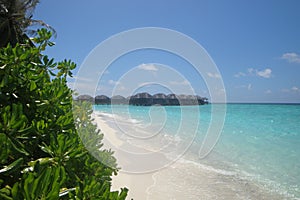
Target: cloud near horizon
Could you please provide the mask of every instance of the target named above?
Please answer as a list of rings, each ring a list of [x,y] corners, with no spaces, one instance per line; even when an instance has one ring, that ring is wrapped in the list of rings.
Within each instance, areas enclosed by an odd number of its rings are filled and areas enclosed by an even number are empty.
[[[300,89],[298,87],[294,86],[290,89],[295,92],[300,92]]]
[[[296,86],[294,86],[288,89],[286,89],[286,88],[281,90],[281,91],[286,93],[291,92],[296,93],[300,93],[300,88]]]
[[[291,52],[287,52],[289,53],[284,53],[281,57],[281,59],[288,61],[290,63],[296,63],[300,64],[300,55],[296,54],[298,53]]]

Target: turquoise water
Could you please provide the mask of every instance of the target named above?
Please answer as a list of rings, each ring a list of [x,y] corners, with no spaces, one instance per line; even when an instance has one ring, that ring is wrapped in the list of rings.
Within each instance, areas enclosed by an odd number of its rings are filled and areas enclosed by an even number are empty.
[[[168,156],[175,157],[185,152],[184,160],[211,167],[217,170],[224,172],[223,174],[237,174],[241,179],[256,183],[265,189],[274,193],[278,193],[288,199],[295,199],[300,198],[300,105],[268,104],[226,104],[226,111],[225,122],[219,140],[211,153],[203,159],[199,159],[199,150],[202,145],[213,115],[222,123],[222,119],[218,119],[218,106],[223,109],[225,105],[219,104],[210,105],[178,107],[180,106],[168,106],[164,107],[158,106],[147,107],[137,106],[102,106],[97,105],[94,109],[103,113],[113,114],[129,121],[137,126],[142,127],[144,131],[150,132],[153,134],[143,136],[129,133],[125,126],[120,128],[129,137],[151,141],[151,139],[159,134],[164,134],[170,140],[174,140],[175,148],[171,148],[167,150]],[[213,105],[216,111],[212,115]],[[155,142],[154,146],[159,144]]]

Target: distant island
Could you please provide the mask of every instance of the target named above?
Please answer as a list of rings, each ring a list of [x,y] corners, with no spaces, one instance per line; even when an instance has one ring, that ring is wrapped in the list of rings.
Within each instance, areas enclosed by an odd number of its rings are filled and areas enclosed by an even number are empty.
[[[145,93],[138,93],[134,95],[130,96],[126,98],[120,95],[116,95],[109,98],[108,96],[104,95],[100,95],[93,97],[89,95],[80,95],[74,100],[79,101],[88,101],[98,105],[108,105],[112,104],[117,105],[124,105],[147,106],[158,105],[167,106],[190,105],[202,105],[207,104],[209,103],[207,98],[205,97],[201,97],[197,95],[186,95],[180,94],[182,95],[170,94],[166,95],[162,93],[151,95],[149,93],[143,92]]]

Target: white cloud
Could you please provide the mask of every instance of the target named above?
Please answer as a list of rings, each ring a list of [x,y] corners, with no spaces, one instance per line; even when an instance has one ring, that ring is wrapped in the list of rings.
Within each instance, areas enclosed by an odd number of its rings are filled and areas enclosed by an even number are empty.
[[[176,81],[170,81],[169,83],[172,85],[181,85],[186,86],[190,84],[187,80],[184,80],[180,82]]]
[[[270,78],[271,76],[272,70],[268,68],[267,69],[260,71],[256,71],[256,75],[257,75],[264,78]]]
[[[137,68],[142,70],[151,71],[158,71],[157,65],[156,67],[154,64],[142,64],[137,67]]]
[[[238,73],[234,75],[234,77],[239,78],[239,77],[250,76],[257,76],[265,78],[270,78],[272,75],[272,70],[268,68],[265,69],[260,71],[256,69],[252,68],[248,68],[246,73],[242,72],[238,72]]]
[[[290,63],[300,63],[300,55],[299,55],[295,53],[291,52],[289,53],[284,53],[281,57],[281,59],[283,59],[289,62]]]
[[[300,89],[298,87],[294,86],[290,89],[295,92],[300,92]]]
[[[221,78],[221,75],[218,73],[214,73],[208,72],[207,75],[212,78],[219,78],[217,79]]]
[[[120,82],[112,80],[110,80],[107,82],[111,85],[116,85],[120,84]]]
[[[291,92],[296,93],[294,92],[298,93],[299,92],[300,94],[300,88],[295,86],[294,86],[289,89],[282,89],[281,91],[286,93]]]

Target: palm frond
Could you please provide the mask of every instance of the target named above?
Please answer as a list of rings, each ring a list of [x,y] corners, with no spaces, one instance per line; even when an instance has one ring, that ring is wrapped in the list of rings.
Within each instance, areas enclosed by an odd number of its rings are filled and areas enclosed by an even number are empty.
[[[47,25],[44,21],[40,20],[31,19],[30,22],[30,26],[41,26],[45,27],[51,31],[53,36],[56,37],[57,37],[57,33],[56,33],[55,29],[48,24]]]
[[[33,13],[36,6],[39,2],[39,0],[0,0],[0,31],[1,35],[0,42],[0,47],[6,46],[9,43],[14,46],[17,43],[24,42],[28,36],[24,38],[24,34],[33,35],[37,32],[33,30],[35,29],[30,29],[30,27],[38,27],[42,26],[50,30],[56,38],[56,31],[52,27],[41,20],[36,20],[32,18]]]

